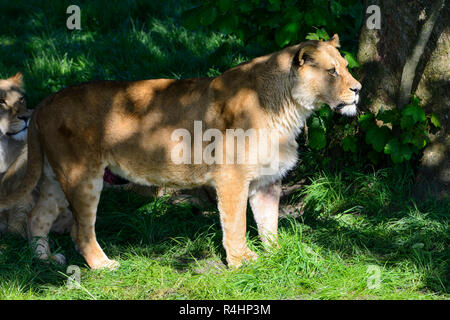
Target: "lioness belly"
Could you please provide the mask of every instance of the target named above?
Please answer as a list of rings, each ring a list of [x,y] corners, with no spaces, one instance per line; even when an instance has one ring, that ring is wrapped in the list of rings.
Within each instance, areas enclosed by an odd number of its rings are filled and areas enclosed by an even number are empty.
[[[149,165],[144,168],[136,168],[136,166],[131,167],[123,163],[120,164],[116,163],[107,167],[111,170],[111,172],[136,184],[149,186],[153,185],[158,186],[164,186],[174,188],[192,188],[205,185],[213,186],[212,174],[199,165],[162,166]]]

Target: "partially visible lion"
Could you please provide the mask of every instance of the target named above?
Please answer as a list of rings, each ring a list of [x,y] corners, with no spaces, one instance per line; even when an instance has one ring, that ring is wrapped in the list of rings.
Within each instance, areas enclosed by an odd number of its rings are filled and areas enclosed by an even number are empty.
[[[0,211],[0,232],[11,232],[18,233],[33,242],[37,257],[44,260],[50,257],[60,263],[66,262],[62,254],[51,255],[47,239],[49,230],[62,233],[70,230],[72,223],[72,214],[68,208],[68,204],[59,186],[54,183],[50,183],[44,176],[39,185],[10,207]],[[27,139],[28,124],[32,111],[27,109],[23,84],[23,79],[21,72],[5,80],[0,80],[0,194],[4,194],[16,189],[25,176],[27,164]]]
[[[93,269],[118,267],[118,263],[108,258],[97,241],[95,230],[97,207],[103,185],[104,168],[134,183],[181,188],[208,186],[216,189],[225,251],[228,264],[237,268],[244,261],[258,257],[246,244],[246,208],[249,201],[262,241],[270,244],[277,239],[278,209],[281,192],[280,179],[295,166],[298,158],[296,138],[308,117],[324,103],[340,113],[349,116],[356,114],[361,85],[347,70],[347,62],[338,52],[339,40],[336,34],[329,42],[308,41],[250,61],[233,68],[214,78],[188,79],[154,79],[130,82],[118,81],[96,81],[71,86],[49,96],[40,103],[30,122],[28,142],[28,166],[26,175],[17,189],[0,198],[0,207],[6,207],[15,202],[32,189],[42,177],[59,182],[71,206],[75,217],[71,234],[88,265]],[[245,136],[235,145],[236,136],[228,132],[254,132],[259,140],[257,144],[245,143]],[[241,149],[244,160],[257,154],[257,161],[240,161],[235,155],[235,147]],[[278,146],[272,154],[267,154],[267,148]],[[195,141],[204,130],[206,138]],[[214,138],[215,145],[207,144]]]

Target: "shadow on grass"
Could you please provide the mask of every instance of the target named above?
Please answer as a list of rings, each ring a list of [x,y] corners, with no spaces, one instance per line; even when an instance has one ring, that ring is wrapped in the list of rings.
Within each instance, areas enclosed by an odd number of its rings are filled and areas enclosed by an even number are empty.
[[[170,266],[178,272],[186,272],[196,261],[210,258],[217,253],[225,259],[225,255],[222,247],[221,230],[218,214],[213,213],[206,215],[200,214],[197,208],[185,204],[171,205],[166,197],[155,199],[143,197],[123,190],[105,190],[102,194],[99,206],[96,227],[96,231],[99,243],[110,258],[116,258],[128,254],[131,250],[135,254],[151,259],[157,259],[162,263]],[[43,262],[33,258],[33,253],[27,241],[19,236],[9,234],[1,236],[0,249],[0,283],[18,287],[22,291],[30,289],[34,292],[39,292],[43,286],[63,286],[66,282],[66,269],[68,265],[87,266],[81,255],[77,253],[69,234],[58,235],[50,234],[51,247],[57,250],[53,253],[63,253],[67,260],[67,265],[60,265],[53,263]]]
[[[449,269],[450,253],[448,249],[450,242],[450,236],[448,232],[448,213],[450,209],[450,202],[431,199],[417,206],[409,200],[402,200],[397,203],[379,207],[376,212],[368,212],[362,213],[357,210],[351,210],[346,214],[327,215],[320,216],[310,208],[306,208],[303,216],[297,219],[299,223],[303,223],[305,235],[318,245],[345,258],[357,257],[362,255],[373,263],[387,268],[403,264],[413,266],[413,270],[423,276],[425,288],[439,294],[448,293],[450,288],[450,274]],[[344,212],[350,207],[343,205],[338,212]],[[289,224],[284,225],[282,220],[279,228],[289,227]]]
[[[215,33],[201,31],[191,32],[184,29],[180,17],[182,7],[189,6],[189,1],[181,5],[173,1],[164,2],[146,1],[80,1],[82,30],[69,31],[66,27],[66,8],[71,5],[71,1],[45,2],[32,0],[25,3],[13,3],[9,1],[0,0],[0,9],[4,18],[0,32],[0,76],[5,78],[19,71],[23,71],[28,97],[28,104],[31,108],[51,93],[73,84],[94,80],[136,80],[154,78],[188,78],[204,76],[211,72],[211,68],[216,72],[223,71],[240,62],[238,55],[246,50],[238,40]]]
[[[415,266],[417,271],[423,275],[425,288],[439,294],[448,293],[448,254],[449,236],[445,223],[446,219],[445,204],[430,200],[416,209],[405,201],[403,210],[387,206],[380,209],[378,214],[355,215],[356,222],[352,220],[352,213],[349,220],[340,219],[338,215],[324,217],[307,208],[303,216],[297,218],[298,223],[302,226],[304,236],[320,247],[339,255],[345,259],[362,258],[369,264],[377,264],[387,269],[403,263]],[[96,227],[99,242],[109,257],[117,259],[128,259],[129,254],[156,260],[180,273],[192,270],[197,265],[197,261],[221,258],[224,263],[225,255],[222,245],[222,235],[218,213],[202,214],[194,207],[187,205],[171,205],[167,198],[151,199],[125,191],[108,189],[103,192],[99,206]],[[2,238],[0,250],[0,279],[2,283],[20,287],[22,291],[30,290],[38,292],[47,286],[64,286],[66,281],[66,266],[44,263],[34,259],[27,242],[19,237],[9,235]],[[66,256],[68,265],[86,266],[85,261],[75,250],[69,234],[59,235],[51,234],[52,247]],[[291,218],[282,218],[279,227],[288,233],[294,232]],[[250,238],[255,239],[258,235],[249,209],[248,216],[248,229]],[[426,218],[433,215],[433,219]]]

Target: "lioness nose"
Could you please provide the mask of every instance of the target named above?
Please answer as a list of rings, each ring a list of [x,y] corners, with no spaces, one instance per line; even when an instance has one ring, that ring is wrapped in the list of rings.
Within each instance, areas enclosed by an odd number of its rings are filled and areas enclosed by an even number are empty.
[[[361,90],[361,86],[362,87],[360,83],[357,83],[357,84],[350,88],[350,90],[356,93],[357,93]]]

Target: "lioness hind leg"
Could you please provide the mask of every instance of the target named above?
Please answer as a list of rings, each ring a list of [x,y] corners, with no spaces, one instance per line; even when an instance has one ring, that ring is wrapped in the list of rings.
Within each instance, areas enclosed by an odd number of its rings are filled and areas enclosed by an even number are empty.
[[[221,181],[216,181],[216,188],[218,200],[218,205],[223,233],[223,243],[226,253],[228,266],[239,267],[244,260],[253,260],[257,258],[257,254],[249,249],[246,243],[246,210],[248,194],[248,183],[241,179],[221,179]]]
[[[101,269],[103,268],[114,269],[119,266],[118,262],[109,259],[105,254],[96,240],[95,229],[96,213],[101,191],[103,186],[103,169],[93,174],[86,174],[84,179],[82,179],[82,183],[74,184],[63,184],[63,188],[68,200],[72,207],[74,218],[74,226],[73,224],[71,235],[74,240],[76,245],[88,264],[93,269]],[[70,176],[71,171],[69,169],[66,173]]]
[[[67,211],[68,203],[63,192],[58,182],[50,177],[45,177],[41,185],[39,198],[35,206],[29,215],[29,239],[34,249],[36,257],[43,260],[51,259],[61,264],[65,264],[65,257],[61,254],[52,255],[48,241],[48,235],[54,223],[57,219],[61,212]]]
[[[279,203],[281,192],[281,185],[280,181],[275,182],[275,183],[262,187],[257,188],[249,198],[250,203],[255,220],[257,224],[259,236],[262,242],[269,245],[276,245],[277,240],[277,236],[279,209]]]
[[[51,228],[51,232],[62,233],[60,234],[71,231],[72,226],[73,222],[73,218],[72,213],[69,209],[70,208],[59,208],[61,209],[57,218],[54,222]]]

